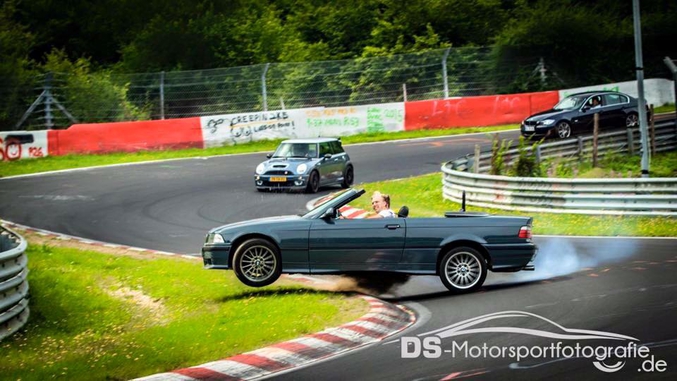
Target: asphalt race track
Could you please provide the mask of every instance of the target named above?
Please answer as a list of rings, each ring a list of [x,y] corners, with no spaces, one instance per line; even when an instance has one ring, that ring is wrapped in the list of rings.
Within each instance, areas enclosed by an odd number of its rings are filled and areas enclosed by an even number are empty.
[[[275,375],[275,379],[336,380],[432,380],[468,378],[479,379],[677,379],[677,239],[578,238],[536,237],[540,248],[536,272],[490,275],[480,292],[467,295],[449,295],[437,277],[414,277],[389,289],[370,292],[382,299],[404,305],[416,312],[419,320],[413,327],[383,342],[300,369]],[[306,202],[318,195],[256,192],[253,185],[253,170],[266,155],[262,153],[120,166],[0,180],[0,219],[65,234],[119,244],[180,253],[197,254],[208,229],[218,225],[257,217],[304,212]],[[483,134],[465,136],[345,146],[356,167],[356,183],[401,178],[439,171],[440,163],[472,152],[476,142],[487,148],[491,140]],[[621,369],[609,375],[596,367],[591,356],[530,356],[521,360],[500,355],[501,349],[554,347],[558,341],[568,350],[577,345],[589,348],[642,345],[650,352],[647,358],[608,359],[600,366],[607,371],[621,363]],[[450,335],[416,352],[415,346],[434,333]],[[453,326],[461,321],[512,310],[500,319],[473,320],[462,326]],[[363,281],[381,285],[389,280],[382,277]],[[517,139],[517,132],[502,133],[503,138]],[[593,339],[590,330],[617,336],[614,340],[597,332]],[[403,350],[401,338],[412,343]],[[322,189],[321,195],[336,189]]]

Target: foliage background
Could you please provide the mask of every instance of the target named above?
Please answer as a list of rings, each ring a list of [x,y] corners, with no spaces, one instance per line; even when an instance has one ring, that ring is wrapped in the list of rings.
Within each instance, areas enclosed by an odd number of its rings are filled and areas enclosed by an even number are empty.
[[[473,65],[492,86],[477,92],[502,93],[556,89],[635,79],[632,0],[559,0],[421,0],[406,2],[395,0],[349,0],[337,2],[314,0],[190,0],[112,0],[55,2],[50,0],[1,0],[0,12],[0,129],[8,129],[36,98],[35,88],[41,87],[46,72],[57,69],[77,78],[79,84],[93,80],[85,88],[98,88],[101,92],[88,92],[79,99],[73,94],[60,96],[78,102],[118,102],[113,114],[78,116],[88,121],[156,118],[160,115],[146,107],[158,94],[129,87],[130,80],[115,80],[117,75],[133,73],[179,73],[183,71],[241,67],[266,64],[357,59],[352,69],[359,69],[361,59],[452,48],[468,48],[467,52],[457,50],[461,64],[452,73],[464,65]],[[677,40],[677,3],[673,0],[641,1],[643,52],[646,78],[672,78],[663,61],[664,56],[677,57],[673,41]],[[387,61],[393,68],[382,75],[372,74],[359,78],[348,87],[371,87],[375,78],[402,83],[397,75],[398,61]],[[316,91],[298,82],[287,86],[287,93]],[[299,67],[296,79],[321,76],[308,67]],[[347,79],[339,78],[327,85],[335,91],[345,90]],[[541,57],[549,74],[543,81],[535,70]],[[480,61],[472,56],[478,47],[486,47],[490,54]],[[257,79],[244,77],[242,87]],[[214,91],[233,91],[215,86]],[[246,101],[259,105],[259,98]],[[185,105],[187,114],[195,105]],[[227,75],[238,78],[237,70]],[[465,78],[467,84],[478,78]],[[186,77],[202,75],[186,73]]]

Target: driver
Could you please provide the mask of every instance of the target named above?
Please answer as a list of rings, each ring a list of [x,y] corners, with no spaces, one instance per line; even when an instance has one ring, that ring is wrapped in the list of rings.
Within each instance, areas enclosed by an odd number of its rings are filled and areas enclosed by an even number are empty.
[[[390,209],[390,196],[387,194],[383,194],[378,191],[375,191],[372,196],[371,203],[374,210],[375,214],[366,218],[393,218],[397,217],[396,213]]]

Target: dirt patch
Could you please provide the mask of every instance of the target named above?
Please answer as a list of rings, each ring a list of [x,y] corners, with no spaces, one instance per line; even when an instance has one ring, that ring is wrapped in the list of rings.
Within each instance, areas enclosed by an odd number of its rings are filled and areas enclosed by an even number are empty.
[[[166,309],[160,300],[154,299],[139,290],[134,290],[127,287],[122,287],[114,290],[108,290],[108,293],[112,296],[116,298],[132,304],[141,310],[141,314],[152,321],[159,324],[165,323],[168,319],[166,317]]]

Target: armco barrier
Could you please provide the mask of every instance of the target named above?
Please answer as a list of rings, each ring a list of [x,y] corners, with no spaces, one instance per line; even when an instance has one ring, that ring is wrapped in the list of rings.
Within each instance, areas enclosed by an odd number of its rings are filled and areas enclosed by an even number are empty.
[[[28,301],[27,260],[25,253],[27,246],[26,241],[19,235],[0,226],[0,340],[10,336],[24,326],[28,319],[29,313]]]
[[[442,166],[443,178],[443,197],[456,202],[461,202],[464,191],[466,195],[466,203],[470,205],[500,209],[539,212],[621,215],[650,215],[677,216],[677,178],[583,179],[535,178],[496,176],[484,174],[489,170],[490,151],[481,154],[478,161],[479,169],[475,174],[474,158],[469,156],[448,162]],[[592,137],[579,138],[565,141],[543,144],[539,147],[541,159],[552,158],[559,158],[563,160],[574,160],[583,155],[589,154],[591,150],[590,143]],[[640,153],[635,129],[605,134],[599,137],[599,154],[603,155],[612,152],[629,152]],[[656,151],[677,150],[677,127],[674,121],[663,123],[656,127]],[[509,150],[507,154],[506,163],[511,163],[517,154],[517,150]]]
[[[535,113],[552,108],[559,100],[559,95],[557,91],[546,92],[457,98],[411,102],[405,103],[405,130],[434,129],[456,127],[469,127],[498,125],[516,123]]]

